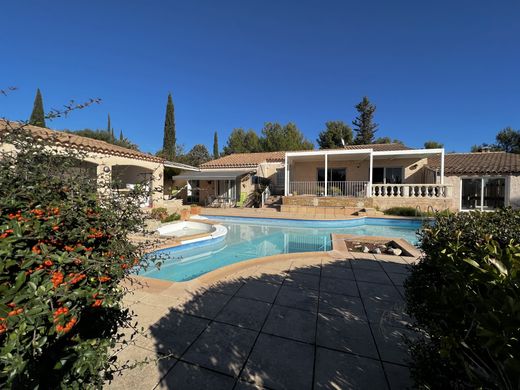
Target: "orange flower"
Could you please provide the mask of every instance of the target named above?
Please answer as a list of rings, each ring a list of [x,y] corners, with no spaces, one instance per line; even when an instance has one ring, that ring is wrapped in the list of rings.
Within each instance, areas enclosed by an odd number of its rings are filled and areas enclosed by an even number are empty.
[[[49,267],[50,267],[54,264],[53,263],[50,259],[47,259],[43,262],[44,266]]]
[[[100,278],[99,276],[99,281],[103,283],[103,282],[107,282],[107,281],[111,280],[111,278],[107,276],[101,276]]]
[[[72,278],[69,282],[71,284],[75,284],[86,278],[86,275],[84,274],[77,274],[75,275],[73,274],[68,275],[73,277]]]
[[[64,276],[63,275],[61,272],[53,272],[52,275],[52,279],[51,279],[54,286],[54,287],[58,287],[59,285],[63,283]]]
[[[130,266],[128,264],[124,263],[122,264],[121,265],[122,270],[123,269],[126,269]]]
[[[59,307],[58,309],[54,311],[53,315],[54,319],[54,322],[57,322],[60,315],[66,315],[69,311],[70,310],[66,307]]]
[[[64,245],[64,250],[70,252],[74,251],[75,249],[74,247],[66,245],[65,247]]]
[[[0,326],[0,334],[2,334],[6,332],[7,330],[7,326],[5,324],[1,323]]]
[[[73,259],[75,260],[73,261],[75,265],[79,265],[82,264],[82,260],[79,258],[75,258],[77,259]]]
[[[93,302],[92,307],[98,307],[102,305],[102,299],[96,299],[94,303]]]
[[[18,308],[20,309],[13,310],[8,313],[8,316],[11,317],[19,314],[23,312],[23,309],[22,308]]]
[[[41,254],[41,249],[37,246],[39,245],[34,245],[31,250],[33,250],[31,251],[35,254]]]
[[[57,332],[61,333],[65,333],[69,332],[72,328],[77,322],[77,320],[74,316],[65,326],[59,325],[61,324],[56,325],[56,328]]]
[[[15,306],[17,305],[13,302],[10,303],[6,305],[11,308],[17,307]]]
[[[52,230],[55,231],[59,230],[59,225],[56,225],[52,227]]]

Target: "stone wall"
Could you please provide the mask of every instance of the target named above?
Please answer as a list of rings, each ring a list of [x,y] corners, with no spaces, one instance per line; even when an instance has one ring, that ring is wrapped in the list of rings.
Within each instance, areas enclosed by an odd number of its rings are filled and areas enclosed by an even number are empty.
[[[373,207],[373,198],[336,197],[327,197],[305,196],[283,196],[282,201],[283,205],[307,206],[314,207],[334,207],[369,208]]]

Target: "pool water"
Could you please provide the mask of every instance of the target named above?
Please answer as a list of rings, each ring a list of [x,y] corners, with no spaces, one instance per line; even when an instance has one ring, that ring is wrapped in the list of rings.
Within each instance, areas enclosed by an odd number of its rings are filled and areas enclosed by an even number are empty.
[[[159,270],[153,266],[139,275],[165,280],[176,281],[187,281],[206,273],[230,264],[250,259],[279,254],[300,252],[319,251],[327,251],[331,249],[330,233],[381,236],[406,239],[413,244],[417,243],[417,231],[421,225],[421,221],[381,219],[363,219],[336,221],[319,221],[218,217],[211,217],[227,227],[228,233],[225,237],[158,251],[149,255],[163,262]]]

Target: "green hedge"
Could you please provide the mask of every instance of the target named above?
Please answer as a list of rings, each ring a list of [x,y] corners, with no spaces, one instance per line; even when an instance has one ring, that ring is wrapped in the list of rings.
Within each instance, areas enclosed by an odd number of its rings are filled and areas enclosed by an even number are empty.
[[[418,387],[437,388],[517,388],[520,382],[520,282],[519,278],[520,260],[520,212],[507,209],[491,213],[463,213],[437,216],[435,222],[422,230],[420,245],[426,256],[413,269],[405,285],[408,311],[415,319],[418,329],[426,336],[412,345],[412,374]]]
[[[393,207],[388,209],[384,210],[385,215],[406,216],[410,216],[412,217],[417,216],[421,216],[424,214],[412,207]]]

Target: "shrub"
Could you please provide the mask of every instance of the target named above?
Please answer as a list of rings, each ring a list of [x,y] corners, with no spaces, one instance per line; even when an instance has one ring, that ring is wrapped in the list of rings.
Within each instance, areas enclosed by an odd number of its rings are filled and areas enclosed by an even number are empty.
[[[388,209],[384,210],[385,215],[406,216],[421,216],[424,214],[412,207],[393,207]]]
[[[168,216],[167,216],[160,221],[163,223],[164,223],[176,221],[180,219],[180,215],[176,213],[174,213]]]
[[[151,218],[155,219],[160,221],[167,217],[168,215],[167,209],[163,207],[158,207],[151,210]]]
[[[420,245],[426,255],[413,269],[405,284],[408,311],[415,319],[417,328],[425,334],[425,338],[412,345],[413,368],[412,373],[418,387],[434,388],[516,388],[520,380],[520,212],[508,209],[490,213],[466,213],[438,215],[434,223],[422,229]]]
[[[20,127],[0,132],[0,142],[15,145],[17,153],[1,152],[0,160],[0,388],[99,388],[116,368],[109,354],[120,336],[117,329],[130,321],[130,313],[122,307],[122,299],[125,293],[119,282],[129,275],[131,268],[140,266],[141,250],[128,240],[128,234],[138,232],[144,224],[139,207],[140,192],[132,191],[127,195],[118,195],[112,191],[108,180],[91,176],[79,161],[81,154],[73,151],[57,151],[54,143],[35,140]],[[101,183],[103,197],[97,191],[97,180]]]

